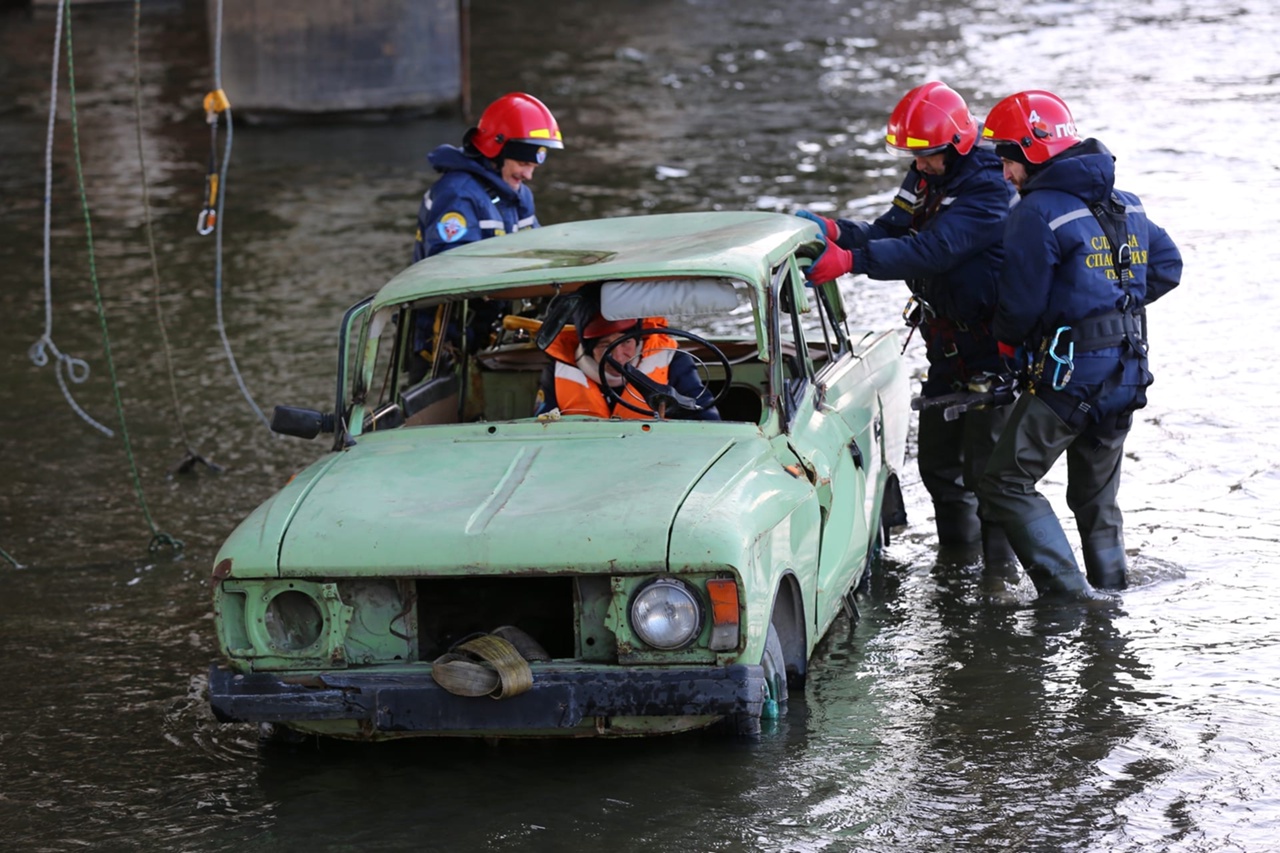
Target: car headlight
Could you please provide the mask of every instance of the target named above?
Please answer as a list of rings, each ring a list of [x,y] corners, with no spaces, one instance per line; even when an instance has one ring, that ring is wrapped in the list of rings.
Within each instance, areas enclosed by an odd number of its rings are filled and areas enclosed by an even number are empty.
[[[695,640],[702,630],[702,606],[697,594],[681,581],[671,578],[658,578],[637,592],[630,606],[630,620],[632,628],[641,640],[652,647],[663,650],[681,649]]]
[[[310,648],[319,640],[325,623],[324,616],[317,602],[310,596],[298,590],[287,590],[275,595],[268,604],[264,615],[267,634],[273,646],[280,651],[295,652]]]

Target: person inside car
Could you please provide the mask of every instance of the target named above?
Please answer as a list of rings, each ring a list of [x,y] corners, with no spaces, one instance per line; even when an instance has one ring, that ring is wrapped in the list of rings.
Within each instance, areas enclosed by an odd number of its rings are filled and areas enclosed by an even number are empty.
[[[660,331],[667,325],[662,318],[608,320],[597,312],[579,333],[574,327],[566,326],[545,349],[552,362],[544,369],[538,392],[536,415],[559,409],[560,415],[585,415],[603,418],[650,419],[654,417],[721,420],[712,400],[712,394],[702,380],[695,358],[678,348],[676,340]],[[601,365],[608,392],[600,385]]]

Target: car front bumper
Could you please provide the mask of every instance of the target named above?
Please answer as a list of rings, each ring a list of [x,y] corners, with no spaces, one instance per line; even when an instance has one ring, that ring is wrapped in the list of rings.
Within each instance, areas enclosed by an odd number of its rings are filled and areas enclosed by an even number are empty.
[[[450,733],[511,731],[551,733],[577,727],[585,720],[614,717],[667,717],[740,715],[758,720],[767,691],[763,668],[757,664],[676,669],[644,667],[535,668],[532,689],[504,700],[450,694],[433,680],[428,669],[390,672],[338,671],[299,677],[283,677],[275,673],[237,673],[215,662],[209,672],[209,699],[216,717],[223,722],[315,723],[325,721],[354,721],[365,737],[378,733]]]

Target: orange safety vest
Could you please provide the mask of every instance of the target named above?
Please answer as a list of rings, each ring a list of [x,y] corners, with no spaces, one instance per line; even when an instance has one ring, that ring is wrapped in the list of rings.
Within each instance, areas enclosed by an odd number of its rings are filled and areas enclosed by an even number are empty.
[[[653,415],[640,413],[621,405],[610,406],[595,376],[588,376],[577,364],[579,341],[576,330],[564,329],[545,350],[554,361],[554,393],[557,407],[562,415],[584,415],[606,419],[611,417],[648,420],[653,419]],[[675,339],[666,335],[654,335],[644,339],[637,368],[656,383],[667,384],[670,364],[678,345]],[[627,402],[640,408],[647,408],[647,404],[639,393],[628,384],[619,389],[619,394]],[[652,328],[664,326],[663,320],[646,320],[643,327]]]

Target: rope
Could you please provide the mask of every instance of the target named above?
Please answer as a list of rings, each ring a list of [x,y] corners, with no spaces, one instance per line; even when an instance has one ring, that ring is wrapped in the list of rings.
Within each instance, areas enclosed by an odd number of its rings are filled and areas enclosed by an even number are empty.
[[[215,242],[215,284],[216,326],[234,377],[242,394],[258,418],[270,431],[270,423],[252,397],[238,367],[227,336],[223,313],[223,231],[227,170],[232,149],[233,131],[232,111],[222,90],[221,65],[223,2],[219,0],[216,4],[214,54],[214,91],[219,97],[212,100],[219,105],[217,110],[207,109],[207,117],[211,127],[211,148],[216,151],[217,116],[220,111],[225,112],[227,130],[219,179],[215,191],[217,195],[217,206],[214,224]],[[206,104],[211,102],[207,96]]]
[[[61,60],[61,38],[65,3],[59,2],[57,9],[51,78],[51,93],[46,148],[43,247],[43,275],[45,306],[45,332],[28,350],[29,359],[38,367],[43,367],[50,362],[46,348],[51,351],[57,362],[55,377],[64,397],[74,412],[87,423],[108,437],[114,437],[113,431],[90,416],[75,400],[66,383],[67,378],[79,385],[89,377],[89,366],[84,360],[67,355],[59,351],[52,338],[52,324],[53,318],[51,276],[51,229],[52,155],[57,103],[59,65]]]
[[[111,377],[113,393],[125,448],[128,456],[135,490],[146,521],[152,533],[149,550],[154,552],[164,545],[179,551],[183,549],[183,542],[158,530],[152,519],[144,497],[127,427],[117,377],[111,352],[106,316],[97,275],[90,213],[84,177],[78,129],[71,16],[66,14],[66,40],[69,96],[76,172],[86,231],[90,275],[103,337],[103,349]],[[70,0],[62,0],[64,5]]]
[[[161,284],[150,207],[150,198],[142,128],[143,120],[141,97],[141,63],[140,58],[141,0],[134,0],[134,53],[136,133],[143,199],[144,220],[153,281],[154,305],[164,353],[174,417],[186,451],[186,456],[171,471],[187,472],[197,463],[205,465],[215,472],[221,472],[221,467],[210,462],[194,450],[180,409],[170,341],[168,335],[161,303]]]
[[[21,564],[6,551],[0,547],[0,556],[3,556],[16,570],[26,568]]]

